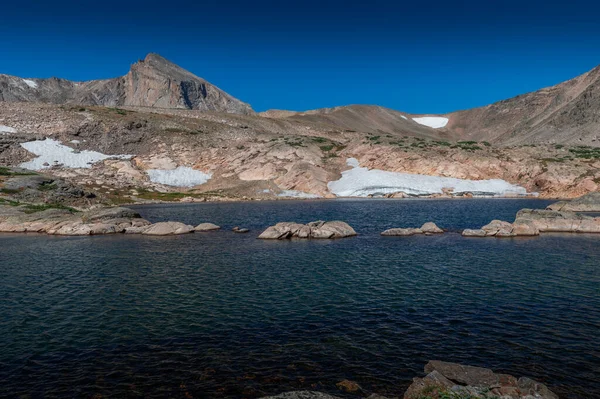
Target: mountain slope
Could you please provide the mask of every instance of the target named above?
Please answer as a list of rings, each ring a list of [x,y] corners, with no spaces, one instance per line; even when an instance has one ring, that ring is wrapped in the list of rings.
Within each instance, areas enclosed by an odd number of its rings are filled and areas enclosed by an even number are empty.
[[[302,112],[271,110],[261,113],[262,116],[279,119],[286,119],[301,122],[310,122],[342,129],[361,132],[377,134],[383,133],[435,139],[446,139],[450,137],[445,129],[434,129],[418,123],[413,120],[411,115],[380,106],[360,105],[349,105],[340,107],[319,109]]]
[[[456,112],[449,115],[450,120],[447,127],[455,136],[470,140],[484,140],[509,145],[545,143],[577,144],[596,145],[600,144],[600,66],[588,72],[563,83],[492,104],[485,107]]]
[[[156,54],[149,54],[146,58],[134,64],[126,76],[111,79],[76,82],[56,78],[44,79],[27,79],[6,75],[0,75],[0,101],[15,102],[40,102],[58,104],[72,104],[110,106],[132,106],[186,109],[244,114],[253,114],[251,107],[218,88],[210,83]]]

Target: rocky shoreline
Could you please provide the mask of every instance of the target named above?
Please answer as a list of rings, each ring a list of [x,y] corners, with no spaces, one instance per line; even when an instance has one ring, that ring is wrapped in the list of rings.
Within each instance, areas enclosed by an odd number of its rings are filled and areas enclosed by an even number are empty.
[[[434,360],[428,362],[424,368],[425,376],[414,378],[412,383],[403,395],[402,399],[557,399],[560,398],[545,385],[527,377],[518,378],[508,374],[496,373],[490,369]],[[335,396],[315,391],[294,391],[272,396],[268,396],[261,399],[340,399]],[[369,399],[394,399],[379,395],[375,393],[367,394],[356,382],[345,380],[335,385],[341,392],[353,394],[358,397],[365,397]]]

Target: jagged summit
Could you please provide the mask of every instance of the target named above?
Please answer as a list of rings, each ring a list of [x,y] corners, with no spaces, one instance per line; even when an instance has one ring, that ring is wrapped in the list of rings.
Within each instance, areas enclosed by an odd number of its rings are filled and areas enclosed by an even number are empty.
[[[6,75],[0,75],[0,101],[15,102],[39,102],[59,104],[71,104],[113,106],[130,106],[187,109],[245,114],[253,114],[253,108],[210,83],[157,54],[151,53],[142,60],[134,64],[125,76],[111,79],[76,82],[56,78],[44,79],[27,79]]]

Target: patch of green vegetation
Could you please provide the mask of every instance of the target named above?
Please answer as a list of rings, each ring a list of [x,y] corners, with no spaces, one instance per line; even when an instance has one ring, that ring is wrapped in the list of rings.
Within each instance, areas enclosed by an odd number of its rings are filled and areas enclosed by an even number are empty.
[[[322,151],[327,152],[331,151],[334,147],[333,145],[324,145],[319,147]]]
[[[433,144],[435,144],[439,146],[443,146],[450,147],[451,145],[452,144],[446,141],[433,141]]]
[[[111,111],[116,113],[120,115],[127,115],[129,111],[123,109],[117,108],[107,108]]]
[[[317,143],[324,143],[328,141],[326,138],[320,137],[313,137],[312,140],[313,141]]]
[[[577,158],[590,159],[600,159],[600,147],[582,146],[575,147],[568,150]]]
[[[246,148],[242,145],[240,145],[236,146],[237,151],[238,150],[242,150]]]
[[[473,145],[478,144],[478,142],[474,141],[458,141],[457,144],[460,145]]]
[[[55,190],[58,188],[55,182],[52,183],[48,184],[43,184],[38,186],[38,190],[41,191],[50,191]]]
[[[9,200],[8,199],[0,198],[0,204],[5,205],[14,206],[18,206],[21,204],[17,201]]]
[[[0,193],[7,194],[15,194],[19,193],[19,190],[15,189],[12,189],[0,188]]]
[[[50,209],[59,209],[66,210],[72,213],[79,212],[73,208],[60,204],[54,203],[52,204],[28,204],[24,205],[24,213],[29,214],[44,211]]]
[[[373,141],[377,141],[379,140],[381,136],[377,135],[378,136],[371,136],[367,137],[367,139]]]
[[[490,143],[486,141],[483,141],[481,142],[484,146],[489,147],[492,145]]]
[[[31,175],[35,175],[38,173],[32,172],[15,172],[10,169],[11,168],[4,167],[0,167],[0,176],[22,176]]]
[[[556,148],[554,149],[560,149],[564,148],[564,145],[558,144],[557,143],[554,147]]]

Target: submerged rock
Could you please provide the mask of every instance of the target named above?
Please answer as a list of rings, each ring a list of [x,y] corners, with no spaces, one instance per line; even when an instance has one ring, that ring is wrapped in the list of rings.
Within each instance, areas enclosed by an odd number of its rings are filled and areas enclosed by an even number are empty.
[[[417,234],[423,234],[423,231],[421,229],[413,228],[393,228],[384,231],[380,234],[383,236],[411,236]]]
[[[359,384],[353,381],[348,380],[344,380],[337,383],[336,386],[338,389],[344,392],[351,393],[355,393],[363,391]]]
[[[220,228],[220,226],[210,223],[201,223],[195,227],[195,231],[200,232],[204,232],[208,231],[219,230]]]
[[[237,226],[233,228],[232,231],[236,233],[248,233],[250,230],[246,228],[241,228]]]
[[[354,229],[346,223],[341,221],[332,221],[328,222],[322,221],[316,221],[305,225],[293,222],[281,222],[267,228],[264,232],[259,235],[258,239],[275,239],[302,238],[329,239],[350,237],[357,235]]]
[[[426,376],[422,378],[415,378],[413,382],[404,395],[404,399],[414,399],[426,397],[441,397],[463,395],[473,399],[478,398],[500,397],[504,399],[558,399],[558,396],[548,389],[545,385],[525,377],[518,378],[505,374],[495,373],[490,369],[440,361],[430,361],[424,368]]]
[[[417,234],[424,234],[428,235],[435,234],[440,234],[444,232],[441,228],[438,227],[435,223],[431,222],[426,222],[419,228],[394,228],[386,230],[380,234],[383,236],[411,236]]]

